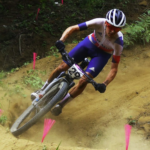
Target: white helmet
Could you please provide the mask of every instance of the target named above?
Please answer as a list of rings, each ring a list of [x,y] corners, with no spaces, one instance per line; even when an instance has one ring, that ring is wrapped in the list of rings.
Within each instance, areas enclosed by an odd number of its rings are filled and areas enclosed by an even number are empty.
[[[126,22],[126,18],[125,15],[121,10],[117,9],[114,9],[110,10],[108,13],[107,11],[106,18],[107,22],[112,25],[116,27],[121,27],[125,26]]]

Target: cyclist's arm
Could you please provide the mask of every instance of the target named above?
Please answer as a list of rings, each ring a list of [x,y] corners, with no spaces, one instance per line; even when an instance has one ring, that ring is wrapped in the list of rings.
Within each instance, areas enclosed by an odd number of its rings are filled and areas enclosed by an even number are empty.
[[[61,41],[65,42],[66,39],[73,33],[77,31],[80,31],[80,29],[78,25],[73,25],[75,26],[71,26],[66,29],[63,33],[60,39]]]
[[[111,69],[108,75],[103,83],[107,86],[115,77],[118,71],[118,63],[113,63],[112,61],[111,68]]]
[[[122,44],[123,41],[119,42],[114,45],[114,52],[112,58],[111,70],[110,71],[104,82],[105,85],[107,86],[115,77],[118,71],[118,65],[120,61],[120,57],[123,49],[123,42]]]
[[[63,33],[60,39],[61,41],[65,42],[66,39],[73,33],[77,31],[87,30],[85,29],[90,28],[95,28],[95,29],[99,26],[103,24],[101,23],[103,23],[105,19],[97,18],[95,19],[93,19],[89,21],[81,23],[80,24],[68,27]]]

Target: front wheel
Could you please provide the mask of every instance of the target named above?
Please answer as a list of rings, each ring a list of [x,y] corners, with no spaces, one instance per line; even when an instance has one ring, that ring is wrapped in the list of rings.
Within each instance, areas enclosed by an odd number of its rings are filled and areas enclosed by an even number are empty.
[[[31,127],[34,124],[43,116],[49,111],[64,97],[68,90],[68,83],[66,81],[62,81],[60,82],[56,82],[52,87],[39,101],[35,107],[33,104],[28,107],[15,122],[12,126],[10,130],[13,135],[17,136],[21,134]]]

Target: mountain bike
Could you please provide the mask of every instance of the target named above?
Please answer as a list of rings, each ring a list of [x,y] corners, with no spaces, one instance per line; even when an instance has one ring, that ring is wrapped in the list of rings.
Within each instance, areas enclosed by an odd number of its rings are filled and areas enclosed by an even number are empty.
[[[71,88],[75,85],[74,80],[75,79],[79,79],[83,76],[85,76],[86,77],[88,82],[92,84],[95,88],[96,90],[96,85],[97,83],[85,73],[84,69],[88,64],[89,62],[87,58],[78,65],[68,54],[64,49],[62,53],[61,51],[62,59],[65,61],[67,61],[67,63],[70,67],[67,72],[61,72],[59,76],[52,81],[45,89],[43,92],[42,97],[37,97],[33,100],[31,105],[24,111],[14,123],[11,128],[10,130],[13,135],[16,136],[20,135],[21,134],[31,127],[33,125],[42,117],[52,109],[53,109],[56,104],[61,100],[62,100],[69,90]]]

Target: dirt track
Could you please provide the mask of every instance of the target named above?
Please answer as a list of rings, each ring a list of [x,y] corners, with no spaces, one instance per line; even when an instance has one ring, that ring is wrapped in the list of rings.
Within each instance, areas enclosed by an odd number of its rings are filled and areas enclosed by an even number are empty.
[[[67,149],[66,147],[71,150],[76,149],[80,149],[76,147],[81,147],[82,150],[85,148],[109,150],[125,150],[125,138],[124,125],[128,123],[128,117],[138,122],[134,125],[132,129],[129,148],[132,150],[149,150],[150,144],[149,140],[150,132],[150,56],[150,51],[148,47],[146,48],[137,47],[132,50],[124,50],[121,60],[117,76],[113,82],[108,86],[107,91],[103,94],[96,92],[90,84],[83,93],[65,107],[62,114],[58,117],[54,117],[50,113],[45,116],[45,118],[55,119],[57,121],[49,133],[46,137],[43,144],[40,144],[43,131],[43,124],[44,118],[43,118],[35,125],[23,134],[19,136],[19,139],[14,138],[8,131],[6,132],[7,125],[10,126],[18,116],[20,112],[24,110],[30,102],[29,98],[32,91],[31,88],[23,86],[21,82],[21,77],[26,74],[26,70],[32,69],[32,63],[26,67],[22,67],[19,71],[12,74],[5,80],[7,87],[1,89],[0,98],[0,103],[4,112],[8,117],[9,120],[4,128],[0,126],[1,134],[0,139],[1,148],[6,150],[13,149],[17,150],[24,149],[42,149],[44,144],[48,146],[46,147],[51,150],[56,148],[61,141],[61,146],[60,150]],[[43,81],[47,80],[48,75],[53,67],[54,67],[59,63],[59,59],[49,58],[44,58],[36,62],[36,69],[47,70],[47,74],[42,77]],[[25,94],[29,96],[22,98],[21,95],[17,94],[8,95],[4,96],[7,90],[13,88],[16,84],[21,85]],[[95,80],[98,82],[103,82],[110,69],[111,60],[101,73]],[[54,145],[54,148],[49,146]],[[70,49],[71,45],[67,47]],[[51,68],[48,66],[54,66]]]

